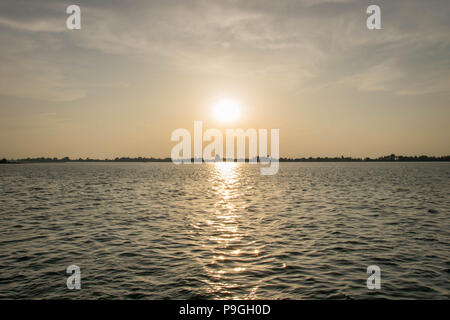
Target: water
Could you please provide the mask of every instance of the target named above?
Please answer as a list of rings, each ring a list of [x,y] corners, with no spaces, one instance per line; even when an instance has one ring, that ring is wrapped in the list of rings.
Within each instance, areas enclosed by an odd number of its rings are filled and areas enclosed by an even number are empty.
[[[450,246],[450,163],[281,163],[280,172],[274,176],[261,176],[257,165],[242,164],[174,165],[170,163],[70,163],[62,164],[0,165],[1,189],[0,202],[0,298],[65,299],[87,298],[156,299],[300,299],[424,298],[428,299],[449,298]],[[81,268],[81,290],[68,290],[66,286],[66,268],[73,263]],[[381,269],[381,290],[369,291],[366,286],[368,265],[378,265]]]

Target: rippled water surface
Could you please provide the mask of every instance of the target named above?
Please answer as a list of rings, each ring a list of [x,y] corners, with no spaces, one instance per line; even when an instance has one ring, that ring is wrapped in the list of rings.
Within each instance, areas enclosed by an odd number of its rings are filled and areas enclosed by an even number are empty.
[[[449,299],[450,251],[450,163],[282,163],[276,176],[260,176],[258,165],[232,164],[174,165],[170,163],[69,163],[64,164],[29,164],[0,166],[1,187],[0,204],[0,298],[31,298],[35,299],[64,298],[219,299],[238,298],[247,299],[398,298]],[[68,290],[66,286],[66,267],[73,264],[81,268],[81,290]],[[381,269],[381,290],[369,291],[366,286],[368,265],[378,265]]]

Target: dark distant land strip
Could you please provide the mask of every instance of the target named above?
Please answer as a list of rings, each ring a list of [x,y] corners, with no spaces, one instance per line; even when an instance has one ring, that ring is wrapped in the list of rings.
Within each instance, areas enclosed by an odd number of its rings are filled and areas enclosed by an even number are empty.
[[[281,162],[437,162],[445,162],[450,161],[450,155],[437,157],[433,156],[419,155],[421,156],[398,156],[394,154],[376,158],[371,158],[367,157],[363,158],[342,157],[316,157],[288,158],[282,157],[278,160]],[[11,160],[4,159],[0,160],[0,164],[40,163],[50,163],[73,162],[172,162],[171,158],[156,158],[136,157],[138,158],[123,157],[112,159],[92,159],[88,158],[70,159],[69,157],[59,158],[39,157],[37,158],[30,158]],[[192,163],[195,159],[191,159]],[[248,162],[247,158],[244,162]]]

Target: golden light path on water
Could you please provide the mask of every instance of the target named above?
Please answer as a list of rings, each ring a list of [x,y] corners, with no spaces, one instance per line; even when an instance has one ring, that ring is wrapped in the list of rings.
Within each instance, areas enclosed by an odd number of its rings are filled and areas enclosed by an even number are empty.
[[[212,228],[212,232],[208,236],[208,242],[215,244],[210,248],[211,254],[211,263],[205,266],[205,270],[209,276],[207,283],[209,287],[208,294],[219,294],[219,296],[237,299],[242,298],[252,298],[258,287],[247,288],[245,296],[242,296],[237,293],[245,282],[245,277],[241,274],[247,270],[245,261],[242,257],[243,251],[243,247],[248,247],[248,242],[242,240],[247,236],[240,226],[239,220],[244,211],[236,204],[242,195],[242,191],[240,179],[240,172],[241,164],[232,162],[219,162],[212,165],[212,176],[213,190],[216,195],[217,200],[211,220],[207,220],[207,224]],[[254,249],[253,254],[256,255],[260,252]]]

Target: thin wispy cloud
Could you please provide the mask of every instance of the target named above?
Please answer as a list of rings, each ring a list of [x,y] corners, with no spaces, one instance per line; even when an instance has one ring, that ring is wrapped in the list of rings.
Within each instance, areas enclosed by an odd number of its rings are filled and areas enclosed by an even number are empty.
[[[77,33],[65,30],[65,14],[63,5],[54,1],[22,2],[23,12],[15,17],[7,14],[18,4],[12,1],[4,4],[0,21],[0,32],[2,47],[11,48],[2,54],[3,64],[14,59],[11,55],[24,57],[32,52],[25,65],[15,65],[16,74],[22,76],[35,70],[48,80],[32,79],[40,84],[36,90],[27,84],[19,93],[4,85],[0,89],[1,93],[26,94],[27,88],[31,97],[38,91],[52,99],[61,95],[73,100],[84,95],[70,90],[66,93],[53,83],[60,82],[66,67],[55,60],[44,66],[39,56],[46,54],[49,40],[59,53],[70,56],[73,47],[99,51],[99,55],[121,55],[124,60],[161,58],[180,69],[210,73],[230,71],[237,75],[257,77],[262,70],[271,70],[272,76],[287,75],[287,81],[301,84],[301,88],[321,86],[331,83],[341,83],[362,90],[389,90],[402,94],[418,94],[447,90],[450,77],[448,52],[450,48],[449,5],[441,1],[407,1],[407,9],[391,1],[379,1],[383,10],[383,30],[376,33],[365,29],[365,2],[357,1],[168,1],[133,1],[125,5],[116,1],[90,1],[82,4],[83,28]],[[33,33],[33,47],[24,47],[20,39],[28,39],[30,31]],[[5,71],[10,81],[17,80],[12,72]],[[13,30],[15,37],[4,37]],[[41,10],[26,10],[30,6]],[[438,79],[437,84],[430,79]],[[433,60],[431,67],[428,60]]]

